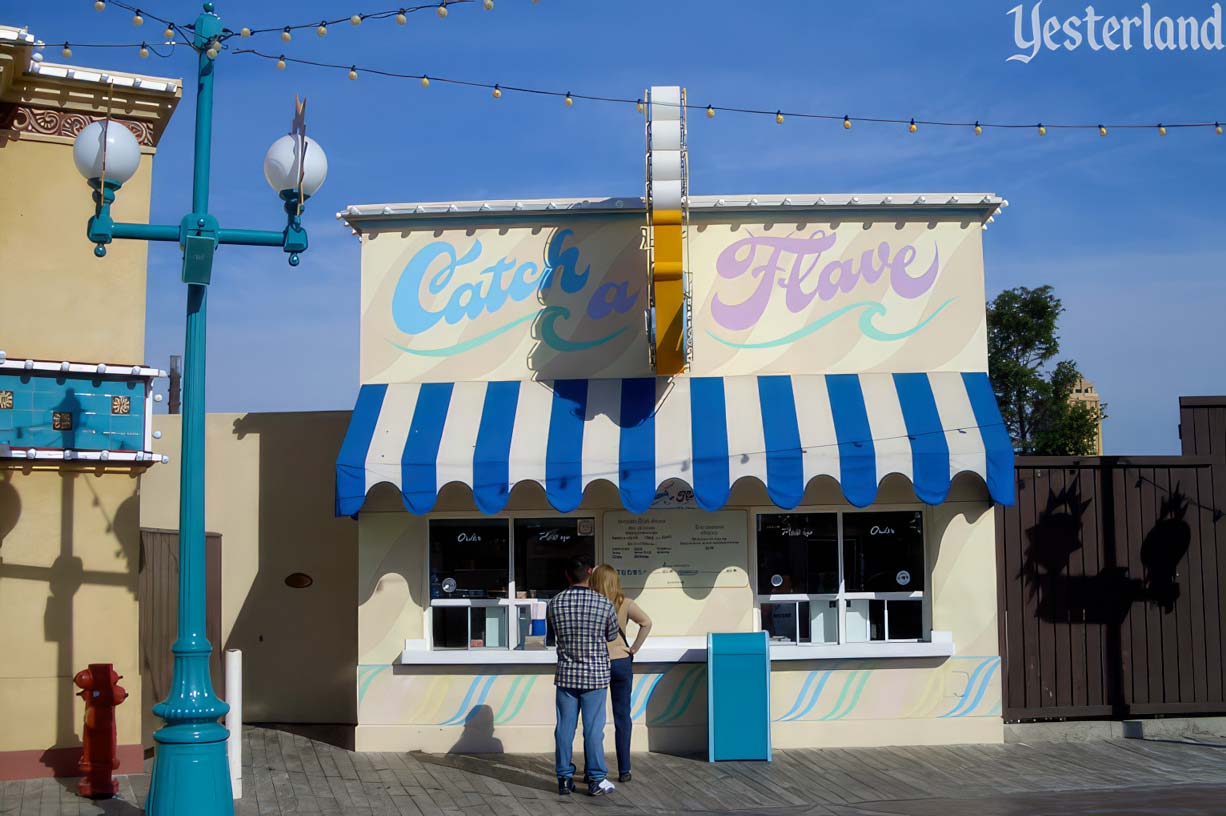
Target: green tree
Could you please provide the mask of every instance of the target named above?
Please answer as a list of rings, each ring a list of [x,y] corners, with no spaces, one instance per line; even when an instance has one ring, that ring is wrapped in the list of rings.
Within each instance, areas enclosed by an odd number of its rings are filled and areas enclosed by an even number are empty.
[[[1094,453],[1100,410],[1070,398],[1080,377],[1075,363],[1067,360],[1052,363],[1059,352],[1058,320],[1065,309],[1050,285],[1033,289],[1020,287],[1003,291],[987,305],[989,375],[1006,425],[1019,453],[1035,455],[1089,455]]]

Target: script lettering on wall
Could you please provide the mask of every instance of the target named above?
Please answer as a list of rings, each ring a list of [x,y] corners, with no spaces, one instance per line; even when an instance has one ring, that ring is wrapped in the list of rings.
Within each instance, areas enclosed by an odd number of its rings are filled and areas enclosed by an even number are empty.
[[[777,373],[858,373],[876,371],[974,371],[986,369],[986,332],[981,244],[976,224],[954,220],[816,221],[802,213],[754,223],[704,211],[694,213],[688,241],[693,300],[693,376]],[[503,225],[424,228],[372,233],[363,244],[362,382],[651,377],[644,312],[647,297],[641,223],[629,213],[526,218]]]

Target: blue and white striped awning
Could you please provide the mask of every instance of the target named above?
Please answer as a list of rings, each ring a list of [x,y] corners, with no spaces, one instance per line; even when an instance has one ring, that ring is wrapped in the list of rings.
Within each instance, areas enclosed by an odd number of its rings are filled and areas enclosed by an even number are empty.
[[[993,499],[1005,505],[1013,502],[1013,451],[986,373],[947,373],[666,378],[365,385],[361,389],[336,466],[336,514],[356,515],[371,487],[386,481],[400,490],[405,506],[418,515],[432,510],[441,487],[455,481],[469,486],[482,513],[501,512],[515,484],[533,480],[544,487],[549,502],[562,513],[577,509],[588,484],[603,479],[617,486],[626,509],[643,513],[654,501],[658,485],[675,478],[692,486],[698,505],[707,510],[721,509],[738,479],[755,477],[765,485],[772,502],[785,510],[799,505],[808,482],[824,474],[837,479],[849,503],[862,507],[873,503],[881,479],[894,472],[910,479],[920,500],[933,505],[944,501],[954,475],[968,471],[981,475]]]

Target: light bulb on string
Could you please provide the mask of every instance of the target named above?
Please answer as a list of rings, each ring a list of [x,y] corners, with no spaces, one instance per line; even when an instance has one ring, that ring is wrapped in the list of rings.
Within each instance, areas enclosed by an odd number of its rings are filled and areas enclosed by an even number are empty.
[[[350,17],[350,21],[351,25],[355,26],[359,26],[363,21],[362,15],[355,14]]]
[[[358,74],[356,70],[356,66],[351,66],[348,72],[348,78],[351,80],[355,80],[358,78]]]
[[[276,68],[279,70],[285,70],[286,66],[286,63],[284,55],[281,55],[278,59],[276,63]]]
[[[405,25],[407,22],[407,16],[405,13],[405,9],[401,8],[395,17],[395,20],[398,25]]]
[[[910,119],[910,123],[908,128],[909,132],[913,134],[917,132],[918,128],[916,123],[914,119]]]
[[[484,10],[489,11],[493,10],[495,5],[494,0],[483,0],[483,6]]]
[[[281,37],[282,41],[288,42],[292,39],[292,35],[290,27],[286,26],[281,33]]]
[[[1046,135],[1046,129],[1043,124],[1039,124],[1037,128],[1038,135],[1042,137]]]
[[[137,9],[132,19],[133,25],[137,27],[144,25],[144,19],[139,9]]]
[[[979,136],[983,134],[983,129],[980,123],[976,120],[974,127],[974,131],[975,135]]]
[[[164,38],[167,40],[173,40],[175,36],[175,32],[172,27],[168,26],[164,32]]]
[[[573,99],[570,92],[568,91],[565,96],[564,103],[567,107],[572,107],[574,103]]]
[[[706,109],[706,114],[707,118],[714,118],[716,114],[715,108],[709,105]]]
[[[210,60],[214,60],[219,56],[220,50],[220,44],[215,40],[210,43],[209,47],[205,53]]]
[[[843,119],[843,128],[849,131],[852,127],[852,122],[849,116],[845,115]]]
[[[143,59],[149,57],[149,50],[146,43],[142,42],[138,52],[139,57]]]
[[[62,49],[61,53],[64,58],[71,58],[72,52],[69,43],[65,42]]]
[[[636,109],[638,113],[643,113],[645,109],[644,103],[642,99],[636,99]]]
[[[317,28],[317,36],[323,37],[327,35],[327,26],[325,21],[321,21]]]
[[[1214,126],[1216,135],[1223,135],[1223,128],[1220,123],[1215,122]]]
[[[106,3],[102,0],[95,0],[94,7],[95,11],[100,12],[104,11],[106,7]]]
[[[248,38],[252,36],[252,30],[248,27],[245,26],[240,29],[240,37],[244,38]]]
[[[428,76],[423,75],[420,81],[421,88],[427,88],[431,85]]]
[[[1105,137],[1108,135],[1108,131],[1106,127],[1100,124],[1098,127],[1099,134],[1101,137]]]
[[[446,0],[443,0],[440,4],[437,9],[437,13],[438,17],[443,18],[447,17],[448,13],[448,10],[446,6]]]
[[[493,89],[492,94],[493,98],[498,99],[502,98],[502,92],[498,84],[496,84]]]
[[[1167,135],[1167,130],[1164,125],[1160,124],[1158,127],[1159,135],[1163,136]]]
[[[785,119],[781,111],[777,111],[775,116],[775,120],[776,124],[781,125],[784,123]]]

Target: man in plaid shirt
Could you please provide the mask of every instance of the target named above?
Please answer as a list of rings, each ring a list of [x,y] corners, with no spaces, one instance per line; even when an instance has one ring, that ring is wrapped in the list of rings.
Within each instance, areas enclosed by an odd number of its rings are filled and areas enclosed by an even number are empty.
[[[570,587],[551,599],[547,612],[547,620],[556,640],[557,666],[555,677],[557,725],[555,731],[556,770],[561,796],[574,791],[573,743],[579,715],[583,720],[585,775],[590,795],[597,796],[611,792],[615,787],[608,781],[604,755],[603,735],[606,718],[606,695],[610,680],[610,667],[607,643],[616,639],[620,633],[614,605],[606,597],[590,588],[588,582],[593,566],[585,557],[575,557],[567,564],[566,573]]]

